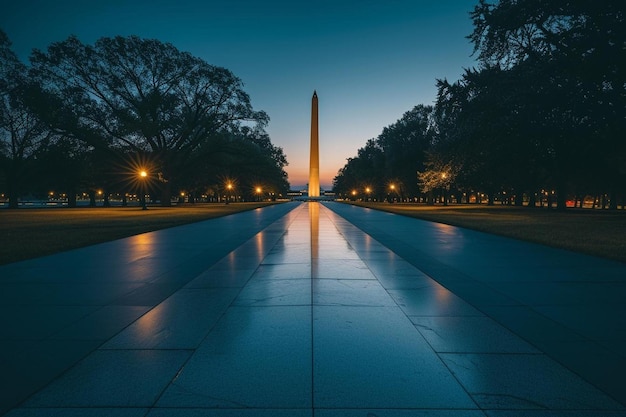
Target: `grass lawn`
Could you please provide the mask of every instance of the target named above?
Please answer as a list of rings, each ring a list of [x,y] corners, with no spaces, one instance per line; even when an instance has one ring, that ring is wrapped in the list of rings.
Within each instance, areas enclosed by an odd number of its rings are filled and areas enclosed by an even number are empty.
[[[357,205],[462,227],[539,243],[626,262],[626,210],[608,211],[585,209],[569,209],[563,213],[546,209],[505,206],[468,205],[428,206],[413,204],[367,203],[354,203]]]
[[[0,209],[0,265],[112,240],[146,232],[180,225],[262,207],[273,203],[248,203],[216,204],[199,204],[170,207],[152,207],[144,211],[137,207],[54,208],[6,210]]]

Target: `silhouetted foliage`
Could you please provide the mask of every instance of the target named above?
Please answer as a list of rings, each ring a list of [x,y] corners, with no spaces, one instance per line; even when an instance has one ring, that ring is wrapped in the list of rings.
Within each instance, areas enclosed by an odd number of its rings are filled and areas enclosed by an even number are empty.
[[[558,207],[565,208],[566,197],[572,194],[590,186],[612,194],[612,206],[617,204],[617,188],[625,189],[625,149],[621,133],[626,125],[626,5],[620,1],[597,2],[588,1],[556,2],[545,0],[501,1],[494,5],[481,0],[472,14],[475,28],[470,37],[483,67],[481,73],[493,67],[502,68],[497,74],[490,74],[491,84],[505,78],[517,82],[513,95],[519,109],[510,119],[515,133],[534,145],[538,153],[534,162],[540,163],[545,170],[541,183],[542,187],[556,190]],[[600,182],[594,185],[589,181],[593,171],[599,173]]]
[[[398,198],[402,199],[415,197],[418,193],[416,174],[423,169],[427,151],[431,145],[433,139],[432,120],[433,107],[418,105],[393,124],[384,128],[382,133],[376,139],[370,139],[364,148],[359,149],[357,157],[348,159],[347,164],[342,168],[334,179],[333,184],[335,192],[347,196],[353,196],[361,198],[375,198],[381,200],[387,198]],[[369,194],[364,190],[370,189]]]
[[[249,200],[257,198],[256,188],[261,188],[263,196],[267,197],[272,193],[276,195],[287,193],[289,186],[284,168],[288,164],[281,148],[274,146],[266,132],[258,127],[252,128],[245,126],[237,132],[214,136],[208,141],[202,145],[202,149],[196,155],[197,160],[188,165],[185,177],[191,181],[183,186],[192,193],[197,195],[204,192],[203,186],[210,183],[212,192],[218,194],[226,182],[233,181],[237,182],[237,193],[245,199]]]
[[[36,89],[31,80],[26,76],[27,70],[10,48],[11,44],[5,33],[0,30],[0,171],[4,176],[10,208],[18,208],[18,197],[33,178],[33,158],[40,145],[51,137],[51,132],[38,116],[28,105]]]
[[[428,192],[441,188],[481,200],[484,193],[492,204],[498,196],[503,201],[520,205],[526,200],[533,207],[537,198],[555,199],[558,209],[565,209],[568,198],[579,202],[587,195],[601,195],[614,209],[626,196],[626,141],[623,134],[626,127],[626,3],[618,1],[597,2],[587,1],[556,2],[549,0],[503,0],[493,3],[480,0],[471,15],[475,30],[467,37],[474,45],[480,67],[466,70],[461,79],[455,82],[437,80],[438,95],[432,125],[426,160],[423,151],[413,154],[405,149],[383,145],[388,127],[375,142],[394,172],[418,166],[420,191]],[[350,159],[335,179],[336,190],[344,192],[349,184],[359,184],[371,174],[384,179],[391,173],[367,163],[367,153],[360,150],[358,158]],[[422,127],[410,126],[399,136],[407,141],[412,128],[420,136]],[[443,183],[441,173],[450,170],[456,174]],[[407,190],[417,183],[418,177],[406,180]]]
[[[287,161],[282,149],[273,145],[264,128],[269,119],[264,112],[254,111],[239,79],[226,69],[213,66],[166,43],[134,37],[101,38],[93,46],[83,44],[75,37],[50,45],[46,52],[33,51],[31,69],[18,60],[6,35],[0,32],[0,191],[8,193],[10,207],[18,207],[18,196],[32,193],[40,198],[54,191],[55,197],[64,196],[69,206],[76,206],[76,195],[87,194],[93,206],[98,194],[106,206],[110,193],[117,193],[126,200],[128,194],[158,193],[163,205],[169,205],[173,194],[185,190],[191,202],[199,195],[207,194],[227,177],[237,180],[244,198],[259,198],[258,186],[265,196],[285,194],[289,187],[284,169]],[[145,183],[137,176],[141,168],[150,171]]]
[[[81,140],[97,149],[106,148],[124,156],[132,151],[149,159],[153,178],[159,178],[161,203],[169,206],[173,190],[193,181],[188,178],[216,151],[209,145],[217,138],[228,136],[244,137],[247,123],[257,124],[260,131],[268,120],[266,113],[253,110],[248,95],[242,90],[242,82],[228,70],[213,66],[198,58],[180,51],[170,44],[133,37],[100,38],[93,46],[83,44],[75,37],[50,45],[47,52],[35,51],[31,57],[33,74],[44,88],[40,98],[40,110],[54,129],[65,136]],[[275,157],[281,157],[283,152],[274,147]]]

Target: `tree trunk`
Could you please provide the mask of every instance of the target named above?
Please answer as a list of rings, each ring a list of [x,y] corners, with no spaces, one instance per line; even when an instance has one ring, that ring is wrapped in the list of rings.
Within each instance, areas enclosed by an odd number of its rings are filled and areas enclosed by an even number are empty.
[[[434,205],[434,202],[432,190],[427,193],[427,205]]]
[[[530,192],[528,197],[529,197],[528,207],[535,208],[536,206],[536,193],[532,192]]]
[[[10,186],[9,185],[8,197],[9,203],[8,208],[11,209],[16,209],[19,207],[18,194],[14,188]]]
[[[7,194],[9,202],[8,209],[17,209],[19,206],[19,199],[17,175],[16,176],[14,172],[10,171],[7,174],[7,184],[8,192]]]
[[[162,184],[160,199],[162,208],[163,207],[170,207],[171,205],[172,187],[170,182],[166,182]]]
[[[560,211],[565,211],[566,209],[566,196],[564,191],[562,190],[557,190],[557,210]]]
[[[68,189],[67,200],[68,207],[73,208],[77,207],[77,197],[76,192],[74,189],[70,189],[69,191]]]
[[[615,190],[611,190],[609,197],[610,198],[609,205],[609,209],[612,210],[617,210],[618,203],[617,200],[617,192],[616,194]]]
[[[551,193],[548,193],[546,198],[547,202],[547,208],[550,209],[552,208],[553,202],[553,198]]]
[[[89,207],[96,207],[96,193],[94,190],[90,190],[89,193],[89,198],[90,202],[89,203]]]

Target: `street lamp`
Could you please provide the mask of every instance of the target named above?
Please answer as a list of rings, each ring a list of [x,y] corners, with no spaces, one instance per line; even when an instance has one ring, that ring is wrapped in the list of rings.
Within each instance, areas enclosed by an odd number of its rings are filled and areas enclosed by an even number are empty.
[[[139,175],[141,182],[141,188],[140,203],[141,201],[142,210],[147,210],[146,200],[145,196],[146,192],[146,183],[148,175],[147,171],[143,170],[139,171]]]
[[[228,182],[226,187],[228,191],[228,194],[226,204],[229,204],[230,198],[231,200],[233,186],[232,183]]]
[[[447,196],[447,185],[445,182],[447,177],[447,173],[446,172],[442,172],[441,176],[443,185],[442,187],[443,189],[443,205],[446,206],[448,205]]]
[[[390,184],[389,189],[390,187],[390,194],[393,194],[395,191],[395,184],[391,183],[393,184]],[[393,196],[390,195],[389,200],[389,202],[392,202],[393,200]]]
[[[262,188],[260,187],[256,187],[255,191],[257,195],[257,201],[261,202],[260,201],[260,197],[262,190]]]
[[[371,189],[370,187],[366,187],[365,191],[366,191],[368,202],[370,198]]]

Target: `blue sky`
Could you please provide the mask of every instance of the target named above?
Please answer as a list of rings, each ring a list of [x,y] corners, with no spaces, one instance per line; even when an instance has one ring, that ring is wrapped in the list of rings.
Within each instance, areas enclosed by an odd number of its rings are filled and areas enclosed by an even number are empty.
[[[468,15],[478,0],[341,0],[279,1],[227,0],[217,1],[115,0],[63,1],[28,0],[14,1],[0,0],[0,26],[12,40],[14,49],[25,62],[33,48],[44,49],[52,42],[61,41],[73,34],[87,44],[103,36],[136,35],[172,43],[179,49],[202,58],[211,64],[227,68],[242,79],[255,109],[267,111],[271,119],[267,130],[274,144],[283,148],[289,162],[287,169],[292,186],[303,186],[307,183],[311,95],[316,89],[319,97],[320,137],[320,183],[329,188],[338,170],[367,142],[417,104],[432,104],[436,97],[436,78],[458,79],[465,68],[475,66],[471,43],[465,38],[473,29]]]

